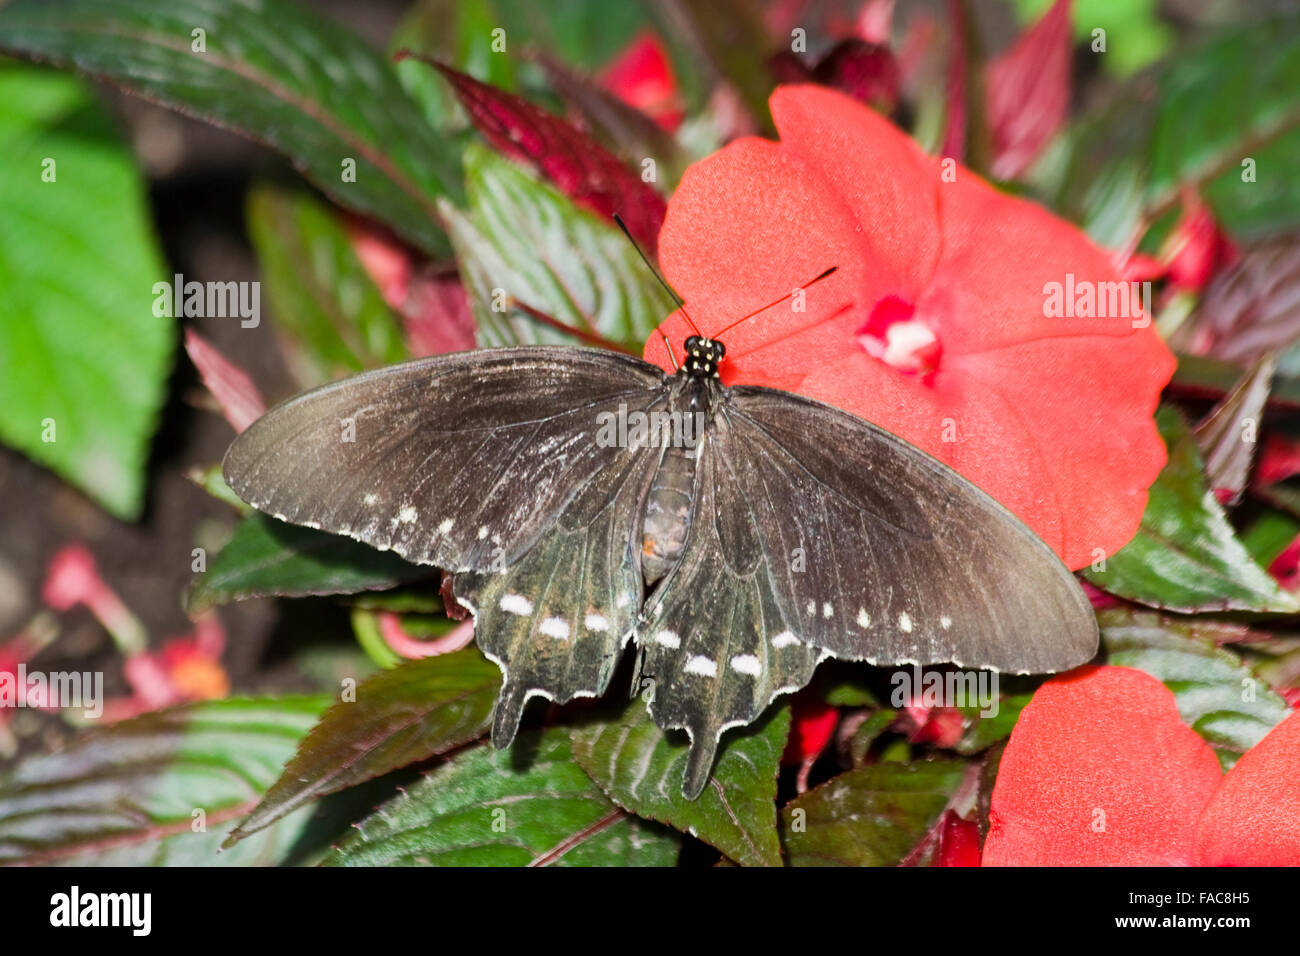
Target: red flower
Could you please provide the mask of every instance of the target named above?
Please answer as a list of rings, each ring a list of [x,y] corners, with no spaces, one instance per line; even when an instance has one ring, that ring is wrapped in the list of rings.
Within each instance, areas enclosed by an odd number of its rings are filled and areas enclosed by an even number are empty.
[[[42,591],[43,601],[57,612],[65,612],[82,603],[91,611],[110,634],[121,651],[128,655],[140,652],[147,646],[147,637],[143,626],[100,576],[94,557],[87,547],[81,544],[69,544],[60,549],[50,561]]]
[[[1171,286],[1200,293],[1220,269],[1235,262],[1239,256],[1236,247],[1220,228],[1211,211],[1194,191],[1188,190],[1183,197],[1183,211],[1171,234],[1160,250],[1159,259],[1167,265],[1167,275]]]
[[[992,797],[989,831],[983,853],[984,865],[1300,865],[1300,715],[1289,716],[1223,775],[1212,748],[1180,719],[1172,693],[1153,677],[1133,668],[1087,668],[1045,683],[1022,713],[1002,757]]]
[[[978,828],[975,822],[962,819],[953,809],[944,810],[939,826],[937,851],[934,865],[945,867],[976,867],[981,865]]]
[[[167,640],[159,651],[147,651],[129,656],[124,667],[126,679],[132,690],[131,696],[110,701],[106,704],[104,715],[106,721],[122,720],[149,711],[185,702],[221,698],[230,694],[229,678],[220,660],[225,648],[225,631],[215,613],[209,612],[196,619],[194,633]]]
[[[800,764],[817,757],[824,749],[833,735],[839,716],[838,709],[826,703],[812,692],[806,692],[795,696],[792,709],[792,727],[781,762],[785,766]]]
[[[1288,590],[1296,590],[1300,585],[1300,536],[1284,548],[1268,566],[1267,571],[1282,587]]]
[[[1086,317],[1085,287],[1096,292],[1121,279],[1107,254],[1074,228],[1031,202],[1003,195],[963,168],[934,159],[882,117],[840,94],[813,86],[779,87],[770,104],[781,142],[744,138],[689,168],[671,202],[659,242],[662,266],[702,330],[711,334],[836,265],[836,273],[727,333],[723,380],[788,389],[828,402],[883,426],[957,469],[1014,511],[1075,569],[1120,549],[1137,530],[1149,486],[1165,462],[1165,450],[1151,418],[1161,389],[1172,374],[1175,360],[1143,316]],[[1068,289],[1068,317],[1050,316],[1049,292]],[[676,313],[662,327],[676,346],[690,331]],[[646,343],[645,356],[670,368],[658,333]]]
[[[961,711],[950,707],[933,707],[921,702],[919,697],[904,706],[894,728],[907,735],[912,743],[931,743],[940,748],[951,748],[959,743],[966,728]]]
[[[402,318],[408,348],[413,356],[418,357],[472,349],[476,345],[474,321],[466,292],[459,277],[455,275],[438,275],[419,267],[411,250],[389,232],[360,217],[350,217],[347,224],[354,251],[388,304]]]
[[[610,63],[600,72],[599,80],[600,84],[627,103],[643,111],[668,130],[675,131],[681,123],[684,113],[678,93],[678,87],[669,60],[654,33],[642,32]]]

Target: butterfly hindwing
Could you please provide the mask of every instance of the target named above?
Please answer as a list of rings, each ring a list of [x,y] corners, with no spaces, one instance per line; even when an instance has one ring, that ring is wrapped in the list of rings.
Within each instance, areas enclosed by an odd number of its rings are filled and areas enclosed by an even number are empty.
[[[663,373],[638,359],[592,348],[528,347],[441,355],[373,371],[315,389],[272,409],[237,438],[223,461],[223,474],[232,488],[257,508],[291,522],[346,535],[417,562],[457,571],[511,563],[529,549],[585,481],[624,455],[623,449],[597,442],[594,423],[602,412],[616,413],[621,404],[644,408],[662,393]]]
[[[651,712],[660,727],[686,729],[692,741],[683,784],[683,793],[694,799],[707,783],[721,735],[728,727],[746,725],[756,718],[776,696],[805,686],[824,652],[794,637],[775,598],[770,570],[761,551],[754,549],[728,557],[722,539],[755,533],[736,486],[728,479],[718,457],[716,436],[701,447],[696,482],[696,505],[688,541],[680,563],[651,596],[636,637],[642,651],[637,680],[654,679]],[[737,559],[747,566],[738,571]]]
[[[575,697],[603,694],[634,625],[643,596],[636,533],[641,502],[659,456],[627,450],[619,461],[594,474],[551,528],[514,564],[496,570],[462,572],[454,577],[453,593],[473,610],[479,647],[502,666],[505,677],[494,718],[493,741],[498,747],[509,743],[516,733],[524,705],[532,695],[563,703]]]

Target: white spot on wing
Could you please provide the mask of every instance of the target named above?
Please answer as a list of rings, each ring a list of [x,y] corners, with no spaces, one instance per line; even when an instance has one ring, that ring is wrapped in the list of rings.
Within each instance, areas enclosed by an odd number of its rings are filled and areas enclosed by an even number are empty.
[[[717,671],[717,666],[715,661],[706,657],[697,654],[689,659],[684,669],[686,673],[696,674],[702,676],[711,677],[716,677]]]
[[[409,524],[413,523],[417,520],[418,514],[417,509],[411,506],[405,506],[400,512],[398,517],[400,522]]]
[[[489,533],[489,528],[485,525],[478,528],[478,539],[481,540],[486,539]]]
[[[833,616],[833,606],[829,601],[822,604],[822,611],[824,619],[831,619]]]
[[[660,645],[671,649],[675,649],[679,648],[681,643],[679,635],[675,632],[671,630],[661,630],[655,636],[655,642]]]
[[[609,623],[607,618],[600,614],[596,613],[586,614],[584,621],[585,628],[590,631],[603,632],[608,631]]]
[[[941,616],[940,621],[941,627],[946,630],[950,628],[952,624],[952,620],[947,616]]]
[[[909,615],[905,612],[900,614],[898,621],[898,625],[901,630],[906,633],[912,632],[913,628],[913,623]]]
[[[501,610],[514,614],[522,616],[526,616],[531,614],[533,610],[532,602],[523,596],[518,594],[506,594],[500,599],[499,606]]]
[[[806,607],[806,611],[809,616],[815,616],[816,612],[816,602],[812,600],[808,600]]]
[[[791,631],[784,631],[774,637],[771,643],[774,648],[782,648],[792,646],[796,646],[800,644],[799,640]]]
[[[762,669],[760,660],[755,655],[736,655],[731,658],[730,663],[731,668],[739,673],[757,677],[761,674]]]
[[[376,504],[378,500],[378,496],[372,493],[367,493],[363,499],[363,504],[370,506]]]
[[[544,635],[560,640],[568,640],[570,633],[570,625],[564,620],[559,618],[551,617],[543,620],[539,627],[539,631]]]
[[[865,629],[870,627],[870,618],[865,608],[860,608],[857,615],[856,622],[858,626]]]
[[[454,525],[454,519],[452,518],[445,519],[439,524],[438,529],[441,534],[448,534],[452,529]]]

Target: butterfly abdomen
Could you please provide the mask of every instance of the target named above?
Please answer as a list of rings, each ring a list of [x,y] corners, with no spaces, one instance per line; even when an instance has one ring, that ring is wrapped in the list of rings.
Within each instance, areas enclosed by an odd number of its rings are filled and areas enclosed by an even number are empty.
[[[667,574],[679,561],[687,539],[694,495],[696,453],[694,449],[670,445],[666,448],[648,494],[643,519],[642,548],[642,573],[647,585],[651,585]]]

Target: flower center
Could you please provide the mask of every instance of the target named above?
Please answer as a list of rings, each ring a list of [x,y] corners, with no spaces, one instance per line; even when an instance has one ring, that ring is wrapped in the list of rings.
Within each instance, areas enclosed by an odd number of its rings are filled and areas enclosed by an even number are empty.
[[[936,370],[942,351],[942,346],[935,332],[927,325],[915,317],[915,306],[895,296],[887,296],[877,303],[868,319],[855,333],[856,339],[869,355],[901,371],[911,374],[926,375]]]

